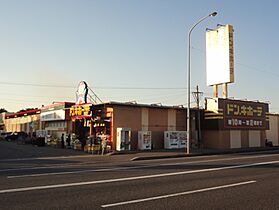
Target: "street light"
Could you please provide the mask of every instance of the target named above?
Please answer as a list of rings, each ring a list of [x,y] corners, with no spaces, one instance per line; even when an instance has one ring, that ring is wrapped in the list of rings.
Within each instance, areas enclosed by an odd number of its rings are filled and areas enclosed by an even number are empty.
[[[200,23],[207,18],[212,16],[213,17],[217,15],[217,12],[214,12],[202,18],[193,25],[190,29],[188,35],[188,85],[187,102],[187,123],[186,121],[187,127],[187,134],[186,138],[187,142],[187,154],[190,154],[190,67],[191,69],[190,63],[191,59],[190,52],[191,51],[190,48],[191,47],[190,44],[191,33],[196,26]]]

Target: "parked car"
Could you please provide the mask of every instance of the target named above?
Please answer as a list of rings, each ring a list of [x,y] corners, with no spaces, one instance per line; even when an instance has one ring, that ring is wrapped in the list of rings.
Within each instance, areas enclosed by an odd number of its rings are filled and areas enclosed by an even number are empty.
[[[21,144],[25,144],[26,143],[26,139],[28,136],[28,134],[24,132],[18,132],[17,134],[18,138],[16,139],[17,141],[17,143]]]
[[[5,140],[9,141],[13,141],[17,140],[18,136],[18,133],[17,132],[13,132],[8,134],[7,135],[5,138]]]
[[[5,139],[7,136],[8,134],[9,136],[10,132],[1,132],[0,135],[0,140],[5,140]]]
[[[5,140],[8,135],[11,135],[11,132],[2,132],[0,135],[0,139],[3,140]]]

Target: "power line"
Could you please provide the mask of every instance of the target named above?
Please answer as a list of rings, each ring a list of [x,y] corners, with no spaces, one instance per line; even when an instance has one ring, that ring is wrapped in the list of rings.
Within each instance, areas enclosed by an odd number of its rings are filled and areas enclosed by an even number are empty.
[[[266,73],[274,75],[278,77],[279,77],[279,74],[269,71],[263,70],[247,64],[240,63],[235,61],[235,64],[245,67],[247,69],[257,71],[263,73],[265,73],[266,75]],[[205,54],[207,53],[203,50],[193,47],[190,48],[194,50],[195,50],[201,53],[201,54]]]
[[[0,81],[0,84],[3,85],[9,85],[24,86],[29,86],[44,87],[59,88],[75,88],[74,86],[58,85],[51,84],[53,85],[45,84],[41,84],[25,83],[20,83],[10,82],[6,82]]]
[[[23,102],[28,103],[26,102],[37,103],[48,103],[48,101],[46,100],[29,100],[28,98],[28,101],[23,99],[22,100],[20,99],[14,99],[6,98],[2,98],[0,99],[5,101],[1,103],[6,103],[8,101]]]
[[[266,73],[275,75],[275,76],[279,77],[279,74],[277,74],[273,72],[262,70],[255,67],[249,66],[251,65],[243,64],[238,62],[234,62],[237,64],[246,68],[250,70],[253,70],[263,73],[267,74]]]
[[[68,96],[55,96],[51,95],[53,96],[45,95],[36,95],[32,94],[32,95],[19,94],[15,94],[7,92],[0,92],[1,96],[16,96],[17,98],[21,97],[19,98],[59,98],[63,99],[72,100],[74,99],[74,97]]]
[[[122,89],[127,90],[165,90],[187,90],[187,88],[185,87],[130,87],[112,86],[96,86],[94,87],[89,87],[92,89],[113,89],[118,90]],[[40,84],[32,83],[10,82],[0,81],[0,85],[7,85],[26,86],[39,87],[58,88],[76,88],[76,86],[65,85],[49,84]],[[195,88],[193,87],[192,87],[193,89]]]
[[[113,87],[114,86],[108,87],[100,87],[97,86],[93,88],[96,89],[116,89],[121,90],[119,89],[130,90],[185,90],[188,88],[180,87],[115,87],[117,86]]]

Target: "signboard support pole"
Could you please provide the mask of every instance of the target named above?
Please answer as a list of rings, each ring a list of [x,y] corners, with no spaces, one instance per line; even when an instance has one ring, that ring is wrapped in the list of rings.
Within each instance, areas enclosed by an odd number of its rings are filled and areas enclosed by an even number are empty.
[[[228,93],[227,83],[223,83],[223,95],[222,93],[223,97],[223,98],[227,98],[228,96],[227,92]]]
[[[218,85],[213,85],[213,98],[218,98]]]

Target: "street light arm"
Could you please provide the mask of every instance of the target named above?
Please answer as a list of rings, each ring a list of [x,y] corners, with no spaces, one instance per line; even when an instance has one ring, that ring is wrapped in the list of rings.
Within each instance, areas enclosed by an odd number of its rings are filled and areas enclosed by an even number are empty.
[[[210,16],[211,15],[208,15],[202,18],[193,25],[190,29],[188,33],[188,35],[189,37],[191,33],[196,26],[201,22]]]
[[[213,16],[213,17],[217,15],[217,12],[212,12],[214,13],[210,13],[210,14],[205,16],[196,22],[190,29],[188,35],[190,36],[191,33],[194,28],[201,22],[207,18],[211,16]]]

